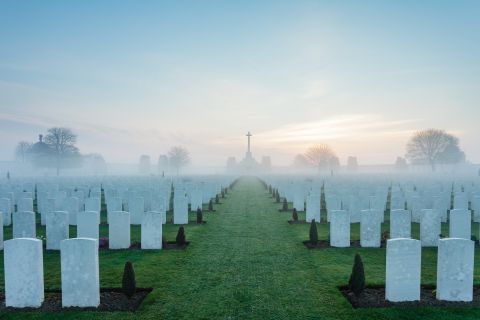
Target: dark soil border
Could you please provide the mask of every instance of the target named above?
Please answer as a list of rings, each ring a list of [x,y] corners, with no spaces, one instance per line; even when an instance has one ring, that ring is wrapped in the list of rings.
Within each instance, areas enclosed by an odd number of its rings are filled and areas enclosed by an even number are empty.
[[[99,251],[108,251],[115,252],[130,251],[141,250],[150,251],[150,249],[141,249],[141,242],[139,241],[135,241],[133,242],[132,242],[130,247],[126,249],[111,249],[110,250],[108,246],[103,247],[99,247]],[[167,241],[167,246],[163,246],[162,249],[157,249],[159,250],[185,250],[190,243],[188,240],[184,245],[179,245],[174,241]],[[55,251],[58,252],[60,251]]]
[[[45,290],[45,299],[40,308],[21,308],[5,307],[5,294],[0,292],[0,312],[10,312],[14,313],[19,312],[54,312],[77,311],[96,311],[119,312],[135,312],[149,293],[154,289],[152,288],[137,288],[135,293],[131,298],[127,298],[123,293],[121,288],[100,288],[100,304],[98,308],[88,307],[74,307],[62,308],[62,297],[61,290]]]
[[[419,301],[397,302],[392,302],[385,300],[385,285],[367,285],[363,293],[358,297],[355,296],[353,292],[350,291],[347,285],[337,287],[343,295],[349,302],[353,308],[377,308],[400,307],[469,307],[480,308],[480,285],[474,285],[473,292],[473,302],[460,302],[437,300],[434,292],[436,288],[434,285],[421,285]]]
[[[316,244],[312,244],[309,240],[302,241],[302,243],[309,249],[324,249],[331,248],[342,249],[342,247],[334,247],[330,245],[330,241],[326,240],[319,240]],[[373,249],[379,249],[379,248],[369,247],[362,247],[360,244],[360,240],[351,240],[350,243],[350,247],[344,247],[347,248],[354,248]],[[381,240],[381,244],[380,248],[386,248],[386,242],[385,240]]]
[[[308,222],[305,220],[288,220],[287,222],[292,225],[293,224],[310,224],[310,222]]]

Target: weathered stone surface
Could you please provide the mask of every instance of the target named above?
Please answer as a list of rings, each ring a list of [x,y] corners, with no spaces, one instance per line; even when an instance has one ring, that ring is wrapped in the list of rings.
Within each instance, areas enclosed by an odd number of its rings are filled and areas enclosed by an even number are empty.
[[[4,255],[5,295],[5,305],[8,307],[14,307],[18,308],[31,307],[35,308],[40,307],[44,299],[44,286],[43,263],[42,241],[37,239],[27,238],[17,238],[11,240],[5,241]]]
[[[13,238],[36,238],[36,230],[35,217],[35,213],[26,211],[27,212],[15,212],[12,214],[13,220]]]
[[[130,238],[131,234],[130,223],[130,213],[123,211],[114,211],[110,213],[109,234],[109,249],[125,249],[129,248],[131,244],[131,240]]]
[[[97,240],[86,238],[75,238],[61,241],[61,270],[62,292],[62,307],[97,307],[100,303],[99,270],[99,266]]]
[[[350,247],[350,215],[348,211],[342,210],[332,210],[330,217],[330,245],[334,247]]]
[[[142,223],[141,228],[141,249],[162,249],[162,226],[163,228],[162,219],[162,214],[159,212],[150,211],[144,214]]]
[[[69,216],[68,212],[62,211],[55,211],[47,213],[46,222],[46,246],[47,250],[60,250],[60,243],[61,241],[69,238]]]
[[[391,210],[390,215],[390,239],[401,238],[411,238],[411,214],[409,211],[402,209],[394,209],[396,210]]]
[[[474,242],[466,239],[452,238],[448,238],[439,240],[438,249],[437,272],[437,291],[436,296],[438,300],[457,301],[472,301],[473,295],[473,279],[474,257]]]
[[[386,294],[385,299],[393,302],[410,301],[420,300],[421,263],[421,242],[418,240],[401,238],[391,239],[387,241],[386,258],[386,285],[385,289]]]

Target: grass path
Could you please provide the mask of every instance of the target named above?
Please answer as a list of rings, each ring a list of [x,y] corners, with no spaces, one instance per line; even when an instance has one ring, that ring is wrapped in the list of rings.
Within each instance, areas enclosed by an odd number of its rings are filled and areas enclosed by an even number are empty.
[[[245,177],[240,180],[221,205],[216,206],[217,213],[205,213],[207,224],[200,226],[186,226],[186,235],[191,244],[186,251],[157,251],[153,252],[137,251],[119,252],[109,251],[100,253],[100,273],[102,286],[119,286],[124,262],[128,260],[133,261],[137,276],[137,284],[141,287],[153,287],[154,291],[150,294],[136,313],[68,312],[53,314],[23,313],[18,314],[0,314],[0,318],[102,319],[312,319],[479,319],[480,313],[477,309],[442,309],[426,308],[404,309],[399,308],[354,310],[335,287],[347,282],[355,252],[359,251],[364,259],[367,283],[384,283],[385,265],[385,249],[341,249],[307,250],[300,241],[307,239],[309,225],[290,225],[286,222],[291,214],[277,212],[281,205],[275,203],[257,178]],[[60,288],[58,253],[46,253],[45,258],[45,270],[46,288]],[[422,253],[422,283],[435,283],[436,249],[424,249]],[[174,238],[177,227],[166,224],[164,231],[170,239]],[[329,227],[323,223],[319,228],[320,239],[326,239]],[[132,229],[132,237],[139,239],[139,229]],[[352,238],[358,239],[358,228],[353,227]],[[474,280],[478,282],[479,275],[477,271]],[[3,279],[3,265],[1,275]]]

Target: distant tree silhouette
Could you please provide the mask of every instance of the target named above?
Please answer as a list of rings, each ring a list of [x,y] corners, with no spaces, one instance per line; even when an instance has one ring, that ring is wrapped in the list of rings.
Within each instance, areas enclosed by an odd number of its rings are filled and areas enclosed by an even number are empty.
[[[190,159],[189,152],[185,148],[178,146],[173,146],[168,153],[168,161],[170,166],[176,169],[177,175],[178,175],[181,168],[189,164],[190,163]]]
[[[448,164],[452,164],[464,161],[465,160],[465,156],[464,152],[460,150],[458,138],[452,135],[447,133],[443,130],[433,129],[429,129],[417,132],[416,132],[407,143],[407,149],[406,158],[413,164],[429,164],[433,172],[435,170],[437,164],[441,163]]]
[[[332,170],[337,168],[340,164],[339,159],[334,152],[328,145],[324,144],[317,144],[308,148],[303,155],[306,162],[311,166],[317,167],[321,170]],[[302,159],[297,156],[298,158],[297,160]]]
[[[28,159],[28,155],[30,151],[30,149],[32,145],[31,143],[24,141],[20,141],[17,145],[15,149],[15,159],[18,161],[22,162],[26,162]]]

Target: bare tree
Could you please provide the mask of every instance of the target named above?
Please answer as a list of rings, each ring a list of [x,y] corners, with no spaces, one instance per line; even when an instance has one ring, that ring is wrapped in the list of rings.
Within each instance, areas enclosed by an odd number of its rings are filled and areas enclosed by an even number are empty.
[[[15,149],[15,157],[17,161],[26,162],[28,154],[32,145],[31,143],[24,141],[20,141]]]
[[[190,163],[190,158],[189,153],[185,148],[178,146],[173,146],[168,153],[169,163],[169,165],[175,168],[178,176],[181,167],[182,168]]]
[[[458,146],[459,142],[458,138],[452,135],[447,133],[443,130],[433,129],[429,129],[417,132],[416,132],[407,144],[407,150],[406,157],[412,164],[427,164],[431,166],[432,171],[435,171],[437,163],[457,163],[463,159],[464,159],[464,154]]]
[[[81,161],[81,156],[78,149],[75,145],[77,141],[77,136],[68,128],[55,127],[49,129],[45,138],[45,143],[50,147],[53,157],[55,161],[55,165],[58,176],[61,168],[67,165],[72,165],[78,161]]]
[[[327,168],[332,169],[339,166],[339,159],[333,151],[328,145],[324,144],[316,144],[307,149],[304,155],[305,159],[310,163],[310,165],[319,167],[319,169],[325,169]]]

